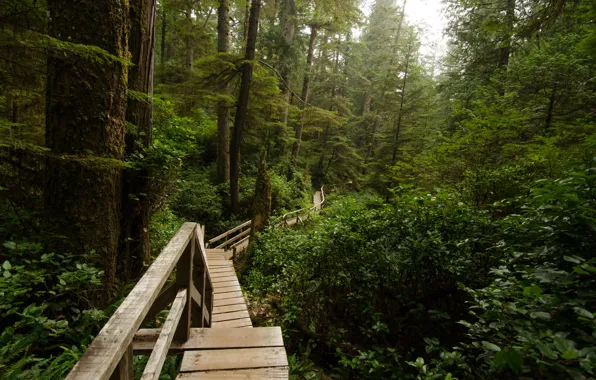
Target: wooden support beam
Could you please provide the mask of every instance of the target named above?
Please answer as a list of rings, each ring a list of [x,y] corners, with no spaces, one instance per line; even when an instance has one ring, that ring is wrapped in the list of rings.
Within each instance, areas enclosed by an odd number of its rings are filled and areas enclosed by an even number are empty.
[[[165,286],[149,310],[143,321],[143,325],[144,324],[153,320],[159,312],[163,310],[175,299],[177,292],[177,287],[175,281]]]
[[[113,373],[110,378],[110,380],[134,380],[133,354],[133,345],[131,344],[125,352]]]
[[[159,335],[141,378],[141,380],[158,380],[170,346],[174,337],[174,333],[182,317],[188,301],[188,292],[186,288],[179,290],[170,310],[167,318],[163,325]]]
[[[250,226],[251,222],[250,220],[249,220],[234,228],[223,233],[224,234],[219,235],[214,238],[210,239],[208,243],[211,245],[215,242],[231,234],[248,226]]]
[[[215,247],[217,249],[222,248],[236,241],[250,233],[250,229],[246,229],[233,237],[227,240],[223,243]]]
[[[191,297],[193,265],[193,260],[195,253],[195,239],[191,237],[191,240],[177,264],[176,271],[176,285],[178,289],[187,289],[183,313],[179,324],[178,324],[173,338],[178,341],[186,341],[189,336],[191,325]]]

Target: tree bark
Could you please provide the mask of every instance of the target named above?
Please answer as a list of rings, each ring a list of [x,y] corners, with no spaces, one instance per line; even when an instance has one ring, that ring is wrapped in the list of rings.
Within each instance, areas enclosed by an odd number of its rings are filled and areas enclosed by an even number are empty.
[[[301,96],[302,98],[301,109],[303,113],[308,103],[308,97],[310,85],[310,76],[313,60],[314,50],[318,29],[316,25],[311,25],[311,30],[308,49],[306,65]],[[296,167],[297,160],[299,153],[301,143],[302,133],[304,125],[304,117],[302,116],[300,123],[296,126],[295,135],[295,141],[293,145],[291,160],[292,166]]]
[[[138,170],[129,169],[122,172],[122,198],[119,267],[118,275],[121,280],[126,281],[138,276],[142,273],[144,267],[151,262],[148,230],[150,215],[150,186],[149,171],[146,167]],[[129,70],[128,77],[128,88],[151,96],[153,92],[155,9],[155,0],[130,0],[129,20],[131,25],[128,43],[133,65]],[[152,139],[152,101],[149,97],[146,101],[130,98],[127,105],[126,116],[126,121],[137,128],[127,131],[125,139],[127,156],[133,154],[149,147]]]
[[[401,131],[404,104],[406,92],[406,88],[408,75],[410,58],[412,45],[408,45],[408,51],[406,57],[406,61],[404,73],[404,79],[402,83],[401,90],[400,103],[397,123],[394,130],[393,142],[392,161],[392,165],[395,165],[397,156],[399,135]]]
[[[186,12],[186,29],[187,27],[185,39],[186,61],[186,66],[189,72],[193,70],[194,53],[192,45],[192,23],[193,23],[191,15],[192,11],[192,7],[189,7]]]
[[[250,237],[252,237],[257,232],[261,231],[267,224],[271,213],[272,189],[270,178],[267,172],[267,166],[265,160],[265,154],[261,154],[261,158],[255,186],[255,193],[253,203],[253,208],[252,212]]]
[[[217,120],[218,129],[217,164],[216,182],[220,184],[228,182],[230,178],[230,158],[229,154],[230,144],[229,115],[229,110],[226,101],[222,100],[218,102],[217,108],[218,122]],[[229,14],[230,0],[219,0],[218,17],[218,53],[229,53],[229,35],[230,31],[229,22]],[[225,94],[228,88],[225,84],[222,90]]]
[[[500,96],[505,96],[505,84],[511,50],[511,46],[515,16],[515,8],[516,4],[515,0],[506,0],[505,19],[506,27],[505,36],[502,42],[499,50],[498,71],[499,78],[497,91]]]
[[[51,55],[48,60],[46,120],[46,146],[52,151],[47,155],[44,206],[48,232],[54,237],[47,248],[61,252],[70,252],[81,255],[94,251],[99,255],[98,263],[104,270],[104,291],[95,295],[95,302],[105,305],[110,301],[111,289],[115,278],[119,231],[121,161],[124,153],[124,145],[127,75],[127,68],[118,62],[102,63],[80,56],[72,55]],[[50,20],[49,34],[53,37],[74,43],[97,46],[116,56],[125,59],[128,55],[127,32],[128,2],[117,0],[49,0],[48,5]]]
[[[284,27],[284,42],[282,47],[281,62],[281,75],[284,87],[283,96],[285,100],[283,119],[283,124],[286,128],[288,121],[289,108],[291,97],[291,91],[290,87],[291,77],[291,46],[294,38],[295,28],[296,6],[294,0],[284,0],[281,9],[280,21],[282,26]]]
[[[245,56],[245,61],[242,66],[242,76],[238,99],[233,132],[230,147],[230,184],[231,204],[232,212],[236,214],[239,213],[239,185],[240,163],[240,147],[247,114],[250,88],[252,80],[253,65],[255,56],[256,43],[261,0],[252,0],[251,4],[248,28]]]
[[[160,64],[160,68],[162,71],[162,73],[165,68],[166,54],[166,45],[167,23],[167,13],[164,6],[162,4],[162,11],[161,15],[162,20],[161,31],[161,39]]]

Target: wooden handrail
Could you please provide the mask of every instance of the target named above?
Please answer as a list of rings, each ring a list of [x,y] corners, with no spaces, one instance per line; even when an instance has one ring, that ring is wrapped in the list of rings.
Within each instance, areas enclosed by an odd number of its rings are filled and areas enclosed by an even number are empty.
[[[306,212],[315,211],[321,209],[325,201],[324,186],[325,185],[323,185],[320,190],[321,196],[321,200],[319,203],[307,208],[304,208],[287,213],[283,215],[278,219],[276,221],[274,224],[276,226],[281,226],[281,225],[286,223],[287,220],[289,220],[289,216],[296,214],[300,214]],[[296,216],[298,221],[299,217],[297,216]]]
[[[191,327],[210,327],[213,307],[213,288],[207,264],[205,248],[203,242],[204,229],[194,223],[184,223],[132,290],[89,346],[67,377],[72,380],[109,379],[132,380],[132,342],[135,335],[147,317],[155,314],[172,302],[168,316],[146,367],[143,379],[157,379],[162,368],[167,353],[172,340],[183,342],[188,340]],[[176,267],[176,279],[174,284],[163,287]],[[195,255],[196,247],[200,251]]]
[[[216,237],[209,240],[208,243],[209,246],[212,246],[214,242],[218,241],[237,231],[242,229],[248,226],[250,226],[251,222],[250,220],[245,222],[240,225],[229,230],[220,235],[216,236]]]

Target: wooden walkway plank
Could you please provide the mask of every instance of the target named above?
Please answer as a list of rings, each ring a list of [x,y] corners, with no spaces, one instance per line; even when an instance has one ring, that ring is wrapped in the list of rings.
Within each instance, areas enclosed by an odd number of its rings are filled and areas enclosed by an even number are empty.
[[[244,369],[255,368],[278,367],[287,367],[288,365],[285,349],[281,347],[266,347],[262,348],[252,348],[230,349],[195,351],[187,351],[183,358],[180,370],[182,372],[217,370]]]
[[[218,287],[214,287],[214,295],[221,294],[221,293],[238,292],[243,293],[241,292],[241,288],[238,284],[234,286]]]
[[[178,375],[177,379],[182,380],[223,380],[227,379],[234,380],[247,380],[278,379],[288,379],[289,373],[289,368],[285,367],[275,367],[273,368],[245,369],[241,370],[220,371],[198,372],[194,372],[182,373]]]
[[[245,300],[241,295],[240,297],[236,297],[220,299],[216,298],[214,300],[214,307],[219,307],[229,305],[241,304],[245,304]]]
[[[189,340],[184,343],[173,341],[170,349],[174,352],[203,349],[246,348],[269,347],[283,347],[283,339],[280,327],[263,327],[261,328],[231,328],[227,329],[211,328],[192,328],[190,334]],[[137,353],[143,353],[152,350],[161,330],[159,329],[141,329],[135,336],[133,343],[133,350]]]
[[[244,318],[242,319],[238,319],[227,321],[213,322],[212,324],[212,328],[231,328],[248,327],[252,327],[252,322],[250,318]]]
[[[231,298],[243,297],[243,293],[240,291],[231,291],[233,292],[220,293],[214,294],[214,301]]]
[[[217,314],[234,312],[235,311],[247,310],[247,306],[244,302],[242,303],[234,304],[222,306],[214,306],[213,313],[214,317]]]
[[[216,314],[213,315],[213,322],[218,322],[232,320],[247,318],[250,319],[250,316],[247,310],[241,310],[239,311]]]

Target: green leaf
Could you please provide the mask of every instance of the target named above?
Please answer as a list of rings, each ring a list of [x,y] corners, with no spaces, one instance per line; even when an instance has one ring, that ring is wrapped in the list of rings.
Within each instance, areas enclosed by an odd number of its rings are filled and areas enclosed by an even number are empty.
[[[531,314],[530,312],[530,317],[534,319],[550,320],[551,318],[551,314],[544,312],[532,312]]]
[[[579,307],[574,307],[574,311],[579,315],[583,317],[587,318],[591,320],[594,319],[594,314],[590,312],[589,311]]]
[[[16,249],[16,243],[9,241],[3,243],[4,247],[5,247],[12,250],[15,249]]]
[[[584,260],[576,256],[570,257],[572,256],[563,256],[563,259],[566,261],[571,262],[577,264],[582,264],[580,263]]]
[[[8,270],[12,269],[12,266],[8,260],[6,260],[3,264],[3,266],[2,264],[3,269]]]
[[[564,355],[561,355],[561,358],[568,360],[575,359],[579,357],[578,352],[574,349],[569,349],[562,354]]]
[[[521,355],[515,350],[507,348],[497,353],[493,361],[494,365],[498,368],[509,368],[516,373],[520,371],[523,366],[523,361]]]
[[[482,344],[485,349],[497,352],[501,351],[501,348],[498,346],[492,343],[486,341],[482,341]]]
[[[59,281],[61,283],[59,284],[66,285],[66,281],[65,280],[61,278]]]
[[[558,355],[552,350],[550,346],[544,343],[540,342],[539,341],[536,345],[542,354],[550,358],[551,359],[557,359]]]
[[[555,336],[554,338],[554,342],[555,346],[559,352],[563,353],[572,348],[571,342],[559,336]]]
[[[3,275],[5,278],[9,278],[11,277],[11,273],[9,271],[5,271],[4,270]]]

